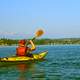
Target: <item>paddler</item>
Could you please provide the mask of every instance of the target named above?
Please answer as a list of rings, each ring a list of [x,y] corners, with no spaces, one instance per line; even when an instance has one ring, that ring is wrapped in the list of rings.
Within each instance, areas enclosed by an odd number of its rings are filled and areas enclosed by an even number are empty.
[[[33,55],[27,51],[32,51],[36,49],[36,47],[31,39],[29,42],[31,45],[31,47],[26,46],[26,40],[19,40],[19,45],[16,49],[16,55],[19,56],[24,56],[33,57]]]

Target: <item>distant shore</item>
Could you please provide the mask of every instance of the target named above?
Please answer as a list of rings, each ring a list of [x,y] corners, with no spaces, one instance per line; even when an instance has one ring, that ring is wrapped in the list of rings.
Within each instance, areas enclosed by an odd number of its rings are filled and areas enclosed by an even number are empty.
[[[33,42],[37,45],[79,45],[80,43],[80,38],[62,38],[60,39],[37,39]],[[17,46],[18,45],[18,41],[20,40],[14,39],[16,40],[11,39],[1,38],[0,41],[0,46]],[[29,40],[29,39],[28,38],[28,40]]]

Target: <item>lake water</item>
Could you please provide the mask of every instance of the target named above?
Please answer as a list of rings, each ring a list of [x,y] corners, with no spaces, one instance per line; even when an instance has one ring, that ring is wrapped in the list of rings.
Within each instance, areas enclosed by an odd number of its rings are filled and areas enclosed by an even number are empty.
[[[37,46],[37,50],[34,53],[36,52],[37,53],[47,50],[48,50],[48,53],[46,57],[45,56],[46,60],[42,61],[31,62],[23,63],[8,65],[4,65],[0,64],[0,80],[80,80],[80,45],[61,45],[51,46],[48,45],[44,46]],[[9,46],[5,47],[0,47],[0,57],[11,56],[11,55],[15,55],[15,51],[16,47],[14,46],[8,47]]]

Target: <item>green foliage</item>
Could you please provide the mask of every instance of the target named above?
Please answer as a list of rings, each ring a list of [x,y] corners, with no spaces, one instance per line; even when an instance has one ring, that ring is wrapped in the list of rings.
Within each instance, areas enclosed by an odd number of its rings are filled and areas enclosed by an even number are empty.
[[[16,45],[18,42],[18,40],[15,40],[2,38],[1,40],[0,38],[0,45]]]
[[[80,44],[80,38],[65,38],[61,39],[37,39],[33,42],[37,45],[57,45],[57,44],[59,45],[62,44],[60,45],[64,44],[62,45],[67,44]],[[1,39],[0,40],[0,45],[10,45],[8,46],[13,45],[18,45],[18,40],[8,39],[3,39],[5,38]],[[30,40],[29,38],[28,40]]]

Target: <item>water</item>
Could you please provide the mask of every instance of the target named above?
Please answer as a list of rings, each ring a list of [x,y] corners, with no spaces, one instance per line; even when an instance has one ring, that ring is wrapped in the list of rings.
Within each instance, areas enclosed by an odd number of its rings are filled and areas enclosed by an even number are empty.
[[[53,46],[45,45],[47,46],[37,46],[37,50],[33,53],[38,52],[36,53],[43,51],[48,50],[48,53],[46,57],[45,56],[46,60],[44,61],[39,61],[33,62],[21,63],[12,65],[8,64],[10,65],[4,65],[0,66],[0,80],[80,80],[80,45],[63,45],[65,46],[61,45]],[[0,47],[0,57],[11,56],[11,55],[15,55],[15,51],[16,47],[14,46],[10,47]]]

